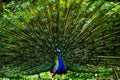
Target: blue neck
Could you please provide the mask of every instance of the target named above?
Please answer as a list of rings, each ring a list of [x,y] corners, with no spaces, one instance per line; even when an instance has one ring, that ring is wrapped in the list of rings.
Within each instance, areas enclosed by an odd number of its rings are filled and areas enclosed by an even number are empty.
[[[61,55],[60,57],[60,52],[56,52],[58,53],[58,61],[62,60]]]
[[[65,73],[66,73],[66,69],[61,57],[60,52],[56,52],[58,53],[58,67],[56,71],[58,74]]]

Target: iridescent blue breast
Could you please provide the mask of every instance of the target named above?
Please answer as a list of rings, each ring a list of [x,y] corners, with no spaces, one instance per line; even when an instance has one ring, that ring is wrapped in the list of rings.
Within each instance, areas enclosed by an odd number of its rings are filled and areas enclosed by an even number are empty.
[[[59,52],[58,53],[58,64],[56,69],[56,73],[59,74],[65,74],[66,72],[66,68],[63,62]]]

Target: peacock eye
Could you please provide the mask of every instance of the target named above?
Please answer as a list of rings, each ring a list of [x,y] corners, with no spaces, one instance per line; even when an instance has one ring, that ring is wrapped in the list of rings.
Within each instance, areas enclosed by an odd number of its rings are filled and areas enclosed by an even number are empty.
[[[94,27],[96,27],[98,25],[94,23],[94,24],[91,25]]]
[[[90,2],[90,0],[85,0],[86,2]]]
[[[40,37],[41,40],[45,40],[45,37],[43,36]]]
[[[18,28],[14,27],[13,30],[16,31],[17,29]]]
[[[83,40],[79,38],[77,42],[80,43],[84,42],[83,41]]]
[[[23,36],[22,35],[21,40],[25,41],[27,39],[25,38],[27,37]]]
[[[50,48],[51,48],[51,45],[49,44],[46,45]]]
[[[97,36],[98,38],[102,36],[102,33],[98,33]]]
[[[45,33],[49,33],[49,30],[47,29],[44,30]]]
[[[89,44],[93,43],[93,41],[94,40],[90,39],[87,41]]]
[[[93,46],[89,46],[88,49],[93,50],[95,48]]]
[[[34,30],[39,31],[39,28],[37,27],[34,28],[36,29]]]
[[[66,34],[66,36],[65,34],[66,38],[70,38],[70,34]]]
[[[25,30],[29,31],[31,29],[27,26],[26,25]]]
[[[63,7],[62,5],[61,10],[64,11],[65,9],[64,5]]]
[[[112,50],[114,49],[114,46],[110,45],[112,46],[109,46],[109,49]]]
[[[83,49],[84,47],[85,46],[81,45],[80,44],[79,49]]]
[[[11,41],[10,39],[10,43],[13,44],[16,42],[13,38]]]
[[[13,47],[10,48],[11,51],[15,51],[15,48]]]
[[[111,30],[111,26],[107,26],[106,29],[107,31]]]
[[[85,32],[86,37],[87,36],[91,34],[90,33],[92,32],[89,31]]]
[[[55,23],[54,22],[52,26],[55,30],[57,28],[57,24]]]
[[[35,35],[31,35],[32,40],[33,39],[36,39],[36,36]]]
[[[3,44],[2,41],[1,43],[0,41],[0,48]]]
[[[21,15],[20,14],[19,19],[23,19],[23,16]]]
[[[5,52],[1,51],[3,52],[0,52],[0,55],[3,56],[5,55]]]
[[[100,41],[99,46],[103,46],[104,44],[105,43],[101,42]]]
[[[55,1],[56,0],[50,0],[50,2],[52,5]]]
[[[35,44],[34,43],[30,43],[31,48],[32,47],[35,47]]]
[[[47,17],[46,19],[45,17],[43,20],[42,18],[42,22],[47,23],[48,21]]]
[[[55,43],[56,48],[58,45],[58,43]]]
[[[111,36],[110,39],[110,41],[112,41],[116,40],[116,37],[115,36]]]
[[[0,36],[3,34],[0,30]]]
[[[43,46],[45,44],[41,43],[40,42],[40,46]]]
[[[59,30],[62,34],[64,30],[63,29],[63,28],[60,28]]]
[[[74,32],[73,35],[76,36],[80,33],[77,32]]]
[[[38,8],[38,11],[41,11],[39,12],[44,11],[44,7],[40,7],[42,8]]]
[[[72,13],[71,16],[74,17],[77,15],[74,13]]]
[[[3,19],[2,22],[3,24],[7,24],[5,23],[9,22],[5,19]]]
[[[0,69],[4,68],[2,67],[4,66],[0,65]]]
[[[61,23],[65,21],[65,18],[60,18],[60,21]]]
[[[59,38],[59,40],[61,43],[63,39],[61,38]]]
[[[30,5],[27,4],[26,7],[27,9],[30,8]]]
[[[20,44],[20,48],[24,48],[25,46],[22,44]]]
[[[57,37],[58,36],[57,33],[52,34],[55,36],[53,37]]]
[[[57,16],[57,13],[55,11],[52,15],[53,17]]]
[[[36,16],[32,16],[31,19],[35,20],[36,18]]]
[[[51,44],[53,41],[52,39],[48,39],[48,40]]]
[[[65,44],[65,43],[63,43],[62,45],[64,48]]]
[[[76,5],[77,4],[75,0],[74,2],[73,0],[72,5]]]

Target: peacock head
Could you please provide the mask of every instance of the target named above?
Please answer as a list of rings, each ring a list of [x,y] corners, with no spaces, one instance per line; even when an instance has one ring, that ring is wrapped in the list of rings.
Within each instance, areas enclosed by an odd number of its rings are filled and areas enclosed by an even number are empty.
[[[60,48],[57,48],[57,52],[60,52]]]

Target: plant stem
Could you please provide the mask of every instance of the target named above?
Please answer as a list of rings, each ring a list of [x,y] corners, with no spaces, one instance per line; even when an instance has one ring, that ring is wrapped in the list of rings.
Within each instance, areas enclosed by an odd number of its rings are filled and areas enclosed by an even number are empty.
[[[60,75],[60,80],[62,80],[62,75]]]

